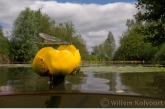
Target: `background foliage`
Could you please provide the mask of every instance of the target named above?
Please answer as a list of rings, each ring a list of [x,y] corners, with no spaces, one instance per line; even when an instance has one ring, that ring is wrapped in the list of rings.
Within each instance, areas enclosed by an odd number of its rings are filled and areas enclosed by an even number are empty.
[[[7,59],[10,55],[10,59],[14,62],[26,62],[32,60],[38,50],[45,46],[52,46],[56,48],[59,45],[52,45],[36,44],[36,42],[44,43],[44,40],[37,35],[40,33],[45,33],[56,37],[73,44],[78,48],[81,54],[83,60],[95,61],[104,60],[136,60],[141,61],[164,60],[164,56],[165,52],[164,50],[165,46],[164,47],[165,37],[165,12],[164,1],[148,0],[137,0],[137,3],[135,5],[138,10],[137,14],[133,16],[136,19],[128,19],[126,22],[127,29],[123,33],[120,38],[120,43],[119,48],[116,49],[115,42],[113,34],[109,30],[107,37],[103,43],[93,46],[93,50],[91,54],[89,54],[85,41],[75,27],[73,22],[69,21],[56,24],[55,20],[52,20],[46,13],[42,13],[42,8],[35,11],[28,8],[20,12],[19,16],[15,20],[13,24],[12,34],[12,38],[9,40],[5,37],[2,30],[2,26],[0,26],[0,55],[1,59],[5,57]]]
[[[78,48],[82,56],[82,59],[85,59],[87,57],[88,53],[86,45],[86,43],[81,37],[81,36],[76,30],[73,23],[70,21],[62,23],[56,26],[55,23],[55,21],[50,18],[47,14],[41,12],[41,8],[36,11],[29,9],[31,8],[26,8],[25,10],[21,11],[19,15],[14,22],[13,27],[12,33],[12,37],[10,41],[11,55],[11,59],[15,62],[25,62],[29,61],[33,59],[35,55],[38,50],[45,46],[52,46],[56,48],[59,45],[51,45],[37,44],[37,42],[42,43],[44,43],[44,40],[39,37],[39,33],[45,33],[62,39],[63,40],[73,44],[74,45]]]
[[[8,39],[4,36],[3,31],[3,29],[1,25],[0,26],[0,63],[9,62],[10,62],[9,56],[10,54],[10,48]]]

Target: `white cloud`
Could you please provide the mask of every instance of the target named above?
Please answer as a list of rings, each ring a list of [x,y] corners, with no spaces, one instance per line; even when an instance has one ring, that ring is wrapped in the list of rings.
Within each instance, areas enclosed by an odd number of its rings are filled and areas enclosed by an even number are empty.
[[[19,12],[27,7],[33,3],[35,2],[31,0],[20,1],[18,0],[0,0],[0,22],[2,22],[8,26],[10,29],[12,26],[12,24],[15,19],[19,14]]]
[[[108,34],[108,31],[111,31],[113,34],[117,43],[118,43],[118,38],[126,28],[125,24],[127,19],[133,18],[133,14],[134,15],[136,10],[134,4],[130,3],[122,3],[122,2],[103,5],[95,4],[88,4],[68,3],[70,2],[64,3],[59,3],[56,1],[46,1],[22,0],[9,0],[11,1],[5,0],[0,0],[0,21],[8,26],[4,29],[8,29],[12,27],[12,24],[14,20],[19,14],[19,12],[29,6],[30,8],[35,10],[42,7],[42,12],[47,13],[50,17],[56,21],[56,23],[71,21],[75,24],[75,27],[86,41],[88,49],[91,51],[91,47],[97,44],[99,44],[103,42],[106,38]]]

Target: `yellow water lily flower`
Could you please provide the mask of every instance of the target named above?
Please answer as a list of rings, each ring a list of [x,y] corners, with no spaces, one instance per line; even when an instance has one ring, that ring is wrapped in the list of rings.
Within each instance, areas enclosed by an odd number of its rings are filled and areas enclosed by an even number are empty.
[[[66,75],[73,74],[73,75],[77,73],[80,69],[81,65],[81,57],[78,49],[76,49],[74,45],[62,45],[55,49],[51,47],[45,47],[40,50],[39,50],[34,59],[32,65],[34,72],[42,76],[51,76]]]

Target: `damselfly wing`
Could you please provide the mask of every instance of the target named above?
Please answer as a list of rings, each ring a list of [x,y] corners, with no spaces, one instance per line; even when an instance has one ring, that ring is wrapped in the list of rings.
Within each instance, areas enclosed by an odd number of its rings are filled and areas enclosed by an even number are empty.
[[[44,43],[37,43],[40,44],[69,44],[69,43],[61,39],[54,36],[49,35],[44,33],[39,33],[39,36],[45,40]]]

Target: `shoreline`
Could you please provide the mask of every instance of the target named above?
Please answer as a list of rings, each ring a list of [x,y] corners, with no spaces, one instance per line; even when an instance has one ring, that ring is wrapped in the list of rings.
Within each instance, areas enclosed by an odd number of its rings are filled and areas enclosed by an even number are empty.
[[[94,67],[83,67],[82,66],[81,71],[87,71],[102,72],[111,72],[126,73],[131,73],[140,72],[138,73],[143,72],[164,72],[165,70],[165,68],[161,67],[148,67],[138,66],[140,65],[136,66],[128,66],[130,65],[124,66],[119,66],[119,67],[112,65],[114,66],[108,66]]]
[[[152,66],[152,67],[150,66],[148,67],[140,65],[135,66],[127,65],[126,66],[124,65],[122,66],[121,64],[120,66],[116,65],[113,65],[109,66],[91,66],[93,67],[82,66],[80,71],[86,71],[101,72],[109,72],[114,73],[112,72],[122,73],[141,72],[164,72],[165,70],[165,68],[164,67]],[[19,67],[32,67],[32,65],[30,64],[0,64],[0,68],[4,68]]]

